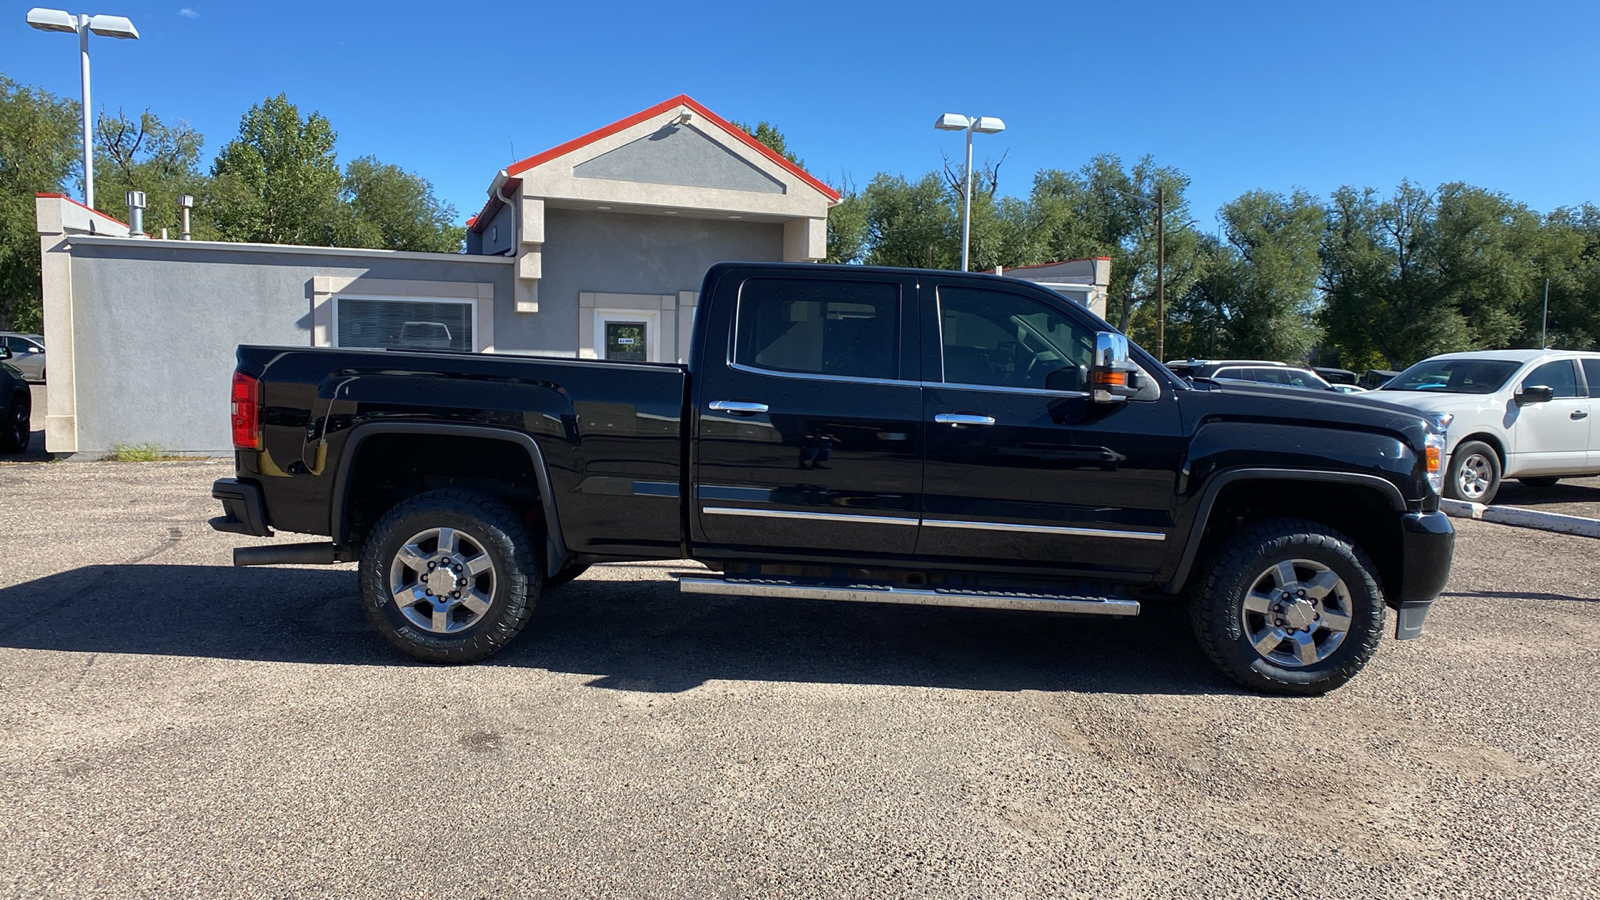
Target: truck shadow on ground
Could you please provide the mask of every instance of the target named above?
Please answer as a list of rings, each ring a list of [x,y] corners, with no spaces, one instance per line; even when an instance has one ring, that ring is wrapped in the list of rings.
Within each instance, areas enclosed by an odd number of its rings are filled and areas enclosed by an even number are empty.
[[[656,692],[682,692],[714,679],[918,686],[1001,691],[1033,690],[1149,694],[1237,693],[1233,686],[1214,673],[1191,639],[1181,608],[1154,608],[1138,618],[1114,620],[1054,614],[684,595],[668,580],[621,581],[589,576],[547,595],[524,634],[485,665],[537,668],[590,676],[596,688]],[[412,665],[372,631],[359,607],[355,572],[345,570],[154,565],[88,566],[0,590],[0,606],[16,614],[0,627],[0,647],[76,652],[145,654],[341,665]]]
[[[1563,481],[1549,488],[1538,488],[1526,486],[1509,479],[1503,483],[1494,500],[1494,505],[1534,508],[1572,504],[1600,504],[1600,488],[1591,479],[1580,483]],[[1570,511],[1576,515],[1592,515],[1595,513],[1582,511]]]

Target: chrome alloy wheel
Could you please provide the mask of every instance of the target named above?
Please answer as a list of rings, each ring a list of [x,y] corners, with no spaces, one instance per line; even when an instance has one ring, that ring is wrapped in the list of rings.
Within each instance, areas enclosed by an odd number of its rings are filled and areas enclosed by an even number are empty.
[[[390,592],[397,607],[413,625],[431,633],[452,634],[477,624],[490,608],[497,584],[497,574],[492,557],[480,542],[456,529],[441,527],[426,530],[413,536],[402,545],[391,562],[389,576]]]
[[[1258,654],[1274,664],[1292,668],[1306,667],[1326,659],[1337,650],[1352,626],[1352,604],[1349,590],[1343,580],[1325,564],[1306,559],[1281,561],[1260,574],[1253,582],[1245,597],[1241,613],[1244,632]]]
[[[1463,459],[1457,475],[1457,486],[1461,496],[1471,501],[1475,501],[1483,497],[1490,487],[1493,479],[1493,470],[1491,462],[1481,453],[1472,453]]]

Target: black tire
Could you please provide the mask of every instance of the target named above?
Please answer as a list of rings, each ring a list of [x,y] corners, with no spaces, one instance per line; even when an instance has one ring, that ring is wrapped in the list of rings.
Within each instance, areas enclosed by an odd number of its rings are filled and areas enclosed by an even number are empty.
[[[0,422],[0,453],[9,454],[26,453],[31,441],[31,394],[24,392],[15,394],[4,410],[4,418]]]
[[[1528,487],[1542,489],[1554,488],[1560,481],[1560,477],[1550,476],[1541,476],[1539,477],[1524,477],[1518,479],[1519,483]]]
[[[381,518],[364,544],[360,562],[360,581],[363,607],[372,625],[397,649],[416,660],[441,663],[467,663],[487,658],[500,650],[526,626],[542,588],[542,578],[533,553],[534,542],[517,514],[503,503],[478,493],[455,490],[440,490],[418,494],[397,505]],[[414,538],[441,528],[452,529],[463,554],[470,553],[469,565],[478,565],[480,555],[489,562],[488,577],[461,572],[462,591],[475,598],[488,597],[487,608],[475,612],[467,608],[471,598],[454,601],[429,593],[424,597],[415,592],[428,589],[435,565],[414,569],[401,563],[397,554]],[[436,608],[441,601],[455,606],[430,622],[452,630],[436,632],[420,621],[424,611]],[[449,553],[436,533],[428,558],[436,556],[460,568],[459,558]],[[416,603],[402,608],[392,587],[397,581],[412,586]],[[426,550],[427,540],[414,545]]]
[[[1457,446],[1451,455],[1445,482],[1445,496],[1452,499],[1487,504],[1492,502],[1500,487],[1502,476],[1501,462],[1493,448],[1479,441],[1467,441]],[[1470,468],[1477,475],[1470,480],[1475,483],[1488,482],[1482,488],[1463,486],[1463,470]]]
[[[1318,522],[1276,517],[1247,524],[1226,535],[1211,557],[1191,606],[1192,622],[1199,644],[1218,669],[1244,687],[1261,693],[1300,696],[1318,695],[1341,686],[1357,674],[1375,654],[1385,627],[1385,601],[1369,556],[1346,537]],[[1251,622],[1261,622],[1263,633],[1275,633],[1267,613],[1248,612],[1246,597],[1284,561],[1295,571],[1311,571],[1318,565],[1338,576],[1345,593],[1336,599],[1342,610],[1317,609],[1318,619],[1302,629],[1288,633],[1269,655],[1257,650],[1248,631]],[[1324,658],[1299,665],[1278,661],[1290,652],[1280,648],[1298,646],[1292,638],[1301,633],[1317,647],[1333,639],[1336,629],[1316,625],[1318,621],[1333,622],[1347,612],[1349,625]]]
[[[579,577],[591,567],[588,563],[578,564],[568,562],[556,574],[545,577],[543,589],[548,592],[564,585]]]

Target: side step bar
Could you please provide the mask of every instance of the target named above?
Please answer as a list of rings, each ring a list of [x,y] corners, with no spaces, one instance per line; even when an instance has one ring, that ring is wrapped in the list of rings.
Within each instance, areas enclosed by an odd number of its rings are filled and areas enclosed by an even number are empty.
[[[1118,616],[1134,616],[1140,613],[1140,602],[1128,599],[1054,595],[1018,592],[995,592],[950,588],[910,587],[867,584],[855,585],[822,585],[776,579],[697,577],[684,576],[678,581],[682,593],[812,599],[840,601],[1039,611]]]

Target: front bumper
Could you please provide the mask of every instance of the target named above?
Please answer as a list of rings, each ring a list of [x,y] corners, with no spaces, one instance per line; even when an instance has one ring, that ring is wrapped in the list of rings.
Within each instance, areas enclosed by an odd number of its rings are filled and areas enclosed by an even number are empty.
[[[234,478],[222,478],[213,483],[212,496],[223,503],[225,515],[208,520],[211,527],[217,531],[265,537],[271,537],[274,533],[267,524],[262,493],[259,485]]]
[[[1443,590],[1449,578],[1455,538],[1454,530],[1446,514],[1436,511],[1407,513],[1402,518],[1402,578],[1398,592],[1388,601],[1397,611],[1396,638],[1403,640],[1419,637],[1429,608]]]

